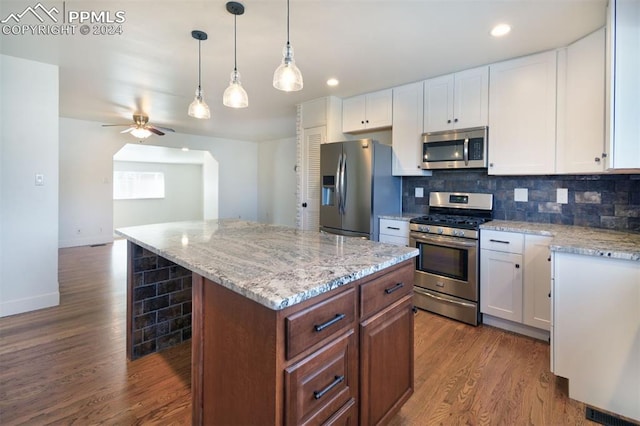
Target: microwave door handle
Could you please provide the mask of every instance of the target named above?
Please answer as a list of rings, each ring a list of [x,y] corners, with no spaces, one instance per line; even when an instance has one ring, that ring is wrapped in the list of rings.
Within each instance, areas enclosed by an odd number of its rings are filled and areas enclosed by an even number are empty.
[[[465,138],[464,143],[463,154],[465,165],[465,166],[468,165],[469,161],[469,138]]]

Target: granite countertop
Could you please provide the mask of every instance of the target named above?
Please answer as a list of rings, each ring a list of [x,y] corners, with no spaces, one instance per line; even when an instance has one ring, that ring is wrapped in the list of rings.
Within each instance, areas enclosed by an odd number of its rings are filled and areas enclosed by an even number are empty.
[[[380,220],[381,219],[397,220],[409,222],[412,219],[417,217],[424,216],[424,214],[418,213],[404,213],[402,214],[383,214],[378,216]]]
[[[121,228],[114,231],[119,235],[144,248],[265,306],[278,311],[416,256],[417,249],[311,231],[303,231],[293,228],[249,222],[236,219],[178,222]]]
[[[614,258],[626,260],[640,261],[640,234],[585,227],[513,221],[494,220],[481,225],[481,229],[516,232],[549,236],[553,237],[549,247],[553,251]]]

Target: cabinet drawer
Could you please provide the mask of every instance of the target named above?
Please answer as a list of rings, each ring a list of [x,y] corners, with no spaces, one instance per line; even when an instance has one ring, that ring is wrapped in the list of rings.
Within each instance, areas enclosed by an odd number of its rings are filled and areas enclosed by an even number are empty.
[[[293,314],[285,318],[286,338],[286,358],[290,359],[324,339],[340,332],[344,331],[353,326],[355,318],[355,290],[352,288],[348,290]]]
[[[379,242],[393,244],[399,246],[408,246],[409,244],[409,238],[405,237],[401,237],[389,235],[381,234],[379,236]]]
[[[360,286],[360,311],[363,319],[379,311],[405,296],[413,292],[413,286],[414,270],[413,263],[409,263],[401,268],[384,275]]]
[[[379,226],[379,233],[382,234],[401,237],[408,238],[409,234],[409,222],[405,221],[388,219],[380,219]]]
[[[485,249],[504,252],[521,254],[523,253],[524,235],[520,233],[486,230],[481,230],[480,245],[480,249]]]
[[[355,332],[351,329],[348,333],[330,343],[303,360],[285,370],[285,424],[290,425],[317,425],[322,424],[340,414],[345,405],[356,397],[358,384],[356,371],[357,359]]]

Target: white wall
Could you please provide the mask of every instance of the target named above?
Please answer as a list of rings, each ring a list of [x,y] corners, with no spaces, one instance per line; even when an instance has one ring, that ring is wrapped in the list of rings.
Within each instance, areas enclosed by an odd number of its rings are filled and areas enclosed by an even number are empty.
[[[58,101],[58,68],[54,66],[4,55],[0,55],[0,100],[1,104],[0,191],[0,317],[57,305],[59,301],[58,270]],[[43,174],[45,185],[35,186],[35,174]]]
[[[119,134],[120,128],[103,128],[100,123],[60,117],[60,247],[67,247],[108,242],[112,241],[113,217],[112,182],[113,156],[125,143],[138,143],[129,134]],[[177,148],[187,147],[194,150],[208,151],[214,159],[205,159],[203,176],[205,180],[212,176],[218,167],[218,210],[216,215],[215,208],[205,212],[204,218],[242,218],[248,220],[257,220],[257,195],[258,144],[254,142],[224,139],[184,134],[177,132],[160,137],[153,136],[144,142],[149,144]],[[215,188],[209,190],[205,181],[205,192],[215,193]],[[77,229],[84,230],[77,236]]]
[[[296,221],[296,138],[292,138],[260,142],[258,146],[259,151],[258,174],[258,222],[270,223],[295,227]]]
[[[181,164],[126,162],[114,161],[114,171],[162,172],[164,174],[165,198],[151,199],[114,200],[114,228],[142,225],[146,224],[203,219],[203,194],[202,165],[186,164]]]

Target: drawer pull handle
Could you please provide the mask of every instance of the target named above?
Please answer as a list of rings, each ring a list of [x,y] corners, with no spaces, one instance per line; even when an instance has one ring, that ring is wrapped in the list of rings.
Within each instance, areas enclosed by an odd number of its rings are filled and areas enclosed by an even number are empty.
[[[508,241],[492,239],[491,239],[488,241],[496,243],[509,244],[510,242]]]
[[[313,392],[315,400],[319,399],[332,389],[339,384],[344,381],[345,377],[346,376],[342,375],[340,376],[335,376],[335,378],[333,382],[323,389],[319,391],[315,391]]]
[[[395,230],[399,231],[400,229],[399,227],[395,227],[387,226],[387,229],[394,230]]]
[[[385,294],[390,294],[398,290],[404,286],[404,283],[400,282],[395,285],[395,286],[388,288],[384,290]]]
[[[336,316],[332,319],[322,324],[317,325],[313,325],[316,332],[319,332],[332,325],[345,318],[345,314],[336,314]]]

